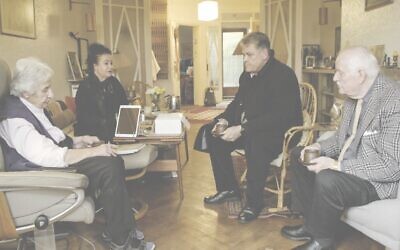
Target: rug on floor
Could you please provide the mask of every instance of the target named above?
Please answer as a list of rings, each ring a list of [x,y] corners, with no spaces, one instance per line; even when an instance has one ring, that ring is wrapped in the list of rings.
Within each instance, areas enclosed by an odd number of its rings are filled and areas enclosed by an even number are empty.
[[[246,202],[244,198],[240,200],[236,199],[238,200],[231,200],[226,202],[225,205],[228,212],[228,218],[235,219],[237,219],[238,216],[241,211],[245,205]],[[274,212],[270,212],[268,211],[269,207],[267,205],[260,213],[258,217],[258,218],[263,219],[268,218],[274,216],[290,217],[293,213],[291,211],[279,212],[280,213]],[[266,204],[276,204],[276,200],[275,197],[269,196],[271,197],[265,197],[264,202]]]
[[[235,151],[232,155],[232,159],[236,178],[242,189],[245,189],[245,179],[243,183],[242,178],[247,166],[245,157],[239,154]],[[287,217],[291,215],[291,212],[285,212],[273,213],[268,211],[269,208],[276,205],[276,196],[266,191],[264,197],[264,202],[267,206],[260,212],[259,218],[268,218],[272,216],[280,216]],[[245,200],[245,195],[242,195],[242,200],[232,200],[225,203],[226,208],[228,212],[228,217],[233,219],[237,218],[240,212],[245,205],[246,201]],[[288,195],[286,195],[284,204],[287,204],[288,199]]]

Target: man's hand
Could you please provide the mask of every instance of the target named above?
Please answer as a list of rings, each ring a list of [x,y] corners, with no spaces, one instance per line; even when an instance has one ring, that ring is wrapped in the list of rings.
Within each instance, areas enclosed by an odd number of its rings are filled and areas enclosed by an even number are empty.
[[[218,122],[216,123],[211,131],[211,133],[214,137],[218,137],[220,134],[217,133],[217,127],[221,125],[221,124],[226,127],[228,127],[229,124],[227,120],[223,118],[218,119]]]
[[[232,142],[237,140],[241,135],[241,125],[239,125],[235,126],[229,127],[222,133],[221,138],[223,140]]]
[[[316,143],[312,144],[303,148],[302,152],[301,150],[300,160],[303,161],[304,161],[304,151],[308,149],[315,150],[316,150],[320,151],[321,149],[321,147],[319,143]]]
[[[324,157],[319,157],[314,159],[310,161],[311,164],[307,166],[308,170],[317,173],[322,170],[325,169],[331,169],[338,170],[338,165],[337,161],[331,158],[322,156]]]

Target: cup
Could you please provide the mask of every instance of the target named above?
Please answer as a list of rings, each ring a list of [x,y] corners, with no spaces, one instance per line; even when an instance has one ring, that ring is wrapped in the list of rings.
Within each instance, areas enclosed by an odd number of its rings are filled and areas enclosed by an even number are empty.
[[[226,129],[229,126],[226,124],[222,123],[218,123],[214,126],[216,126],[215,129],[215,135],[218,136],[222,135],[222,134]]]
[[[304,152],[303,159],[303,163],[308,164],[310,164],[311,160],[312,160],[319,157],[320,155],[320,151],[317,149],[306,149]]]

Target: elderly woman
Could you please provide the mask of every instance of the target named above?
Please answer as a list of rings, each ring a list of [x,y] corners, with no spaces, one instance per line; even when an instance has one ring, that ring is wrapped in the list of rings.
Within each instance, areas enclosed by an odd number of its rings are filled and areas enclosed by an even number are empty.
[[[111,51],[101,44],[95,43],[90,45],[87,58],[88,68],[88,77],[80,85],[76,95],[77,123],[75,127],[75,135],[91,135],[96,136],[100,139],[106,141],[111,141],[114,136],[116,122],[115,118],[121,104],[129,104],[123,88],[118,80],[113,76],[112,59]]]
[[[129,198],[124,179],[124,167],[122,159],[116,155],[112,145],[106,144],[95,146],[99,139],[93,136],[83,136],[72,138],[68,137],[59,129],[53,126],[46,114],[44,109],[53,95],[51,88],[51,79],[53,75],[53,71],[49,66],[35,58],[26,58],[17,60],[15,73],[11,85],[11,94],[5,100],[0,110],[0,115],[3,119],[0,123],[1,146],[5,157],[7,171],[38,170],[41,166],[59,168],[71,167],[76,168],[79,173],[86,175],[89,179],[88,193],[95,199],[98,204],[104,208],[106,219],[106,227],[103,235],[111,249],[154,249],[153,243],[143,241],[143,236],[135,228],[135,221],[129,203]]]

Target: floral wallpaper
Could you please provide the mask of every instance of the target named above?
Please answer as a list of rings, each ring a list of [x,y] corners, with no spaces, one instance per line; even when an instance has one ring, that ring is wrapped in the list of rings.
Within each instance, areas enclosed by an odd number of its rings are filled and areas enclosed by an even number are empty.
[[[341,31],[342,29],[341,44],[342,48],[350,46],[359,45],[370,46],[375,45],[384,44],[386,53],[390,56],[396,51],[400,52],[400,34],[399,30],[400,16],[400,1],[396,0],[391,4],[365,12],[365,0],[342,0],[342,18]]]

